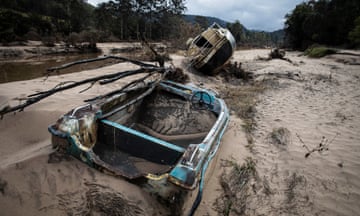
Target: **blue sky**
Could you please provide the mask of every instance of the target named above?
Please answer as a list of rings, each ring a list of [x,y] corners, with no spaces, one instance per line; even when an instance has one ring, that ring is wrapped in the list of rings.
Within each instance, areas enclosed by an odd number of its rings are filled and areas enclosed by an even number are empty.
[[[200,15],[217,17],[226,21],[233,22],[238,19],[246,28],[254,30],[274,31],[283,28],[285,15],[293,10],[296,5],[304,1],[305,0],[187,0],[186,5],[187,9],[186,14]],[[88,0],[89,3],[95,5],[102,2],[107,2],[107,0]]]

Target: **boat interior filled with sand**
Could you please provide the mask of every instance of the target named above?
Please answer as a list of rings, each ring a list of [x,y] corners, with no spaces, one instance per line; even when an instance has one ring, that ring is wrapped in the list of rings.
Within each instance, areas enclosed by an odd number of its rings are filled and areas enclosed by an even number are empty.
[[[222,99],[217,98],[213,92],[168,81],[162,81],[158,83],[148,83],[108,97],[96,99],[83,106],[74,109],[60,118],[56,124],[50,126],[49,130],[53,136],[53,146],[62,148],[91,166],[130,179],[144,177],[152,180],[157,179],[166,179],[179,186],[189,189],[195,188],[200,177],[201,171],[209,156],[216,151],[219,142],[228,120],[228,112],[225,104]]]

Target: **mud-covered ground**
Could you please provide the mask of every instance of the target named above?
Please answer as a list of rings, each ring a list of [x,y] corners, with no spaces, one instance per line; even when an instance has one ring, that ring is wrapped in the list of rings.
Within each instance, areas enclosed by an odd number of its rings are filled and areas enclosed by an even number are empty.
[[[263,61],[257,57],[267,57],[270,50],[246,50],[236,51],[232,60],[241,63],[241,68],[254,74],[254,80],[245,82],[233,77],[207,77],[189,72],[183,56],[172,54],[173,64],[184,69],[194,85],[212,89],[225,99],[231,111],[231,119],[217,154],[213,160],[206,175],[203,199],[195,215],[357,215],[360,209],[360,128],[360,76],[359,57],[338,55],[334,55],[319,59],[312,59],[302,56],[295,52],[288,52],[286,56],[292,63],[282,60]],[[79,94],[85,87],[80,87],[54,95],[16,115],[7,115],[0,122],[0,208],[3,215],[162,215],[168,214],[153,197],[130,182],[101,173],[70,157],[57,158],[51,155],[50,137],[46,126],[56,121],[59,116],[74,107],[83,103],[82,100],[119,88],[130,81],[125,79],[111,85],[101,86],[95,85],[87,91]],[[116,71],[131,69],[130,64],[116,64],[105,67],[69,74],[49,77],[44,83],[43,78],[0,84],[0,105],[4,100],[16,105],[18,100],[12,100],[40,90],[52,88],[58,83],[70,80],[79,80]]]

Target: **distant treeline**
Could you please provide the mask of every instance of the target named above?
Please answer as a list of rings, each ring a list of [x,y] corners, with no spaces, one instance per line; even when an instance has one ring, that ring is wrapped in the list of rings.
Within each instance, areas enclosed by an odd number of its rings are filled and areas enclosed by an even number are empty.
[[[285,36],[288,46],[297,49],[305,49],[313,44],[319,44],[331,46],[342,46],[348,48],[353,48],[360,45],[360,0],[310,0],[297,5],[295,9],[290,13],[286,15],[285,30]]]
[[[57,41],[64,41],[68,44],[87,42],[95,46],[96,42],[140,40],[144,38],[155,41],[165,40],[173,43],[177,48],[183,48],[187,39],[196,35],[215,21],[230,29],[234,36],[239,46],[261,47],[266,46],[278,46],[284,43],[284,30],[270,32],[248,30],[238,21],[230,23],[211,17],[191,15],[183,15],[186,10],[185,0],[115,0],[100,4],[95,7],[89,4],[84,0],[0,0],[0,42],[5,44],[13,41],[42,40],[45,44],[50,45]],[[315,43],[336,46],[343,46],[354,47],[360,45],[360,0],[310,0],[297,5],[295,9],[286,15],[285,36],[287,46],[297,49],[304,49],[308,46]]]
[[[72,32],[80,33],[82,31],[91,29],[93,25],[92,15],[95,9],[90,5],[78,0],[1,0],[0,9],[0,38],[1,42],[8,42],[18,40],[30,39],[37,40],[46,37],[56,37],[61,38],[68,35]]]
[[[83,0],[1,0],[0,7],[0,43],[8,43],[14,41],[37,40],[42,40],[45,44],[50,45],[57,41],[64,41],[69,44],[88,42],[95,44],[95,42],[141,40],[142,36],[149,40],[154,40],[158,41],[163,40],[171,41],[179,48],[185,47],[185,43],[188,38],[195,36],[214,22],[218,22],[232,31],[239,45],[254,46],[262,46],[282,42],[282,34],[274,34],[258,31],[248,31],[238,20],[234,23],[230,23],[211,17],[184,15],[186,9],[184,0],[162,0],[158,1],[144,0],[118,0],[102,3],[94,7]]]
[[[1,0],[0,7],[0,39],[2,43],[21,40],[37,40],[46,38],[58,41],[61,40],[70,42],[81,41],[88,41],[90,37],[92,41],[127,40],[139,40],[142,35],[151,40],[162,40],[177,37],[180,32],[176,28],[182,25],[179,21],[185,9],[184,1],[180,0],[142,1],[144,0],[117,0],[99,4],[96,8],[82,0]]]

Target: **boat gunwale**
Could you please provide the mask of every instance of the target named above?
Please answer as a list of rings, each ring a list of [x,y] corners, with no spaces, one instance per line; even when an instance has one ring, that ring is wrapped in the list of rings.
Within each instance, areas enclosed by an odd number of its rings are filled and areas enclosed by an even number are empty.
[[[175,163],[172,169],[166,173],[166,177],[170,182],[183,188],[192,190],[196,187],[203,165],[205,162],[212,149],[217,148],[220,143],[221,136],[218,136],[223,133],[229,120],[229,115],[227,107],[224,101],[220,98],[216,97],[215,93],[206,89],[184,85],[170,81],[162,81],[155,83],[137,98],[130,101],[122,106],[117,108],[116,112],[112,112],[104,114],[98,111],[96,122],[98,125],[98,121],[109,124],[125,131],[149,140],[158,144],[168,147],[173,150],[183,153],[183,156]],[[199,143],[190,144],[187,148],[183,148],[171,143],[155,137],[130,128],[121,124],[105,119],[106,118],[123,109],[142,100],[154,90],[158,86],[166,91],[167,91],[183,97],[189,101],[195,91],[204,91],[210,95],[218,104],[211,109],[210,111],[217,114],[217,119],[211,128],[207,133],[206,137]],[[69,133],[64,134],[54,128],[55,124],[49,127],[49,132],[54,135],[63,138],[67,138],[69,142],[76,146],[79,150],[84,152],[87,156],[87,164],[93,163],[92,166],[96,165],[105,168],[113,174],[123,176],[122,174],[117,172],[112,166],[104,162],[93,150],[94,146],[85,151],[78,146]],[[179,179],[174,170],[177,168],[184,168],[195,174],[195,179],[190,185]],[[143,176],[150,179],[155,179],[160,176],[149,173]],[[191,154],[190,160],[184,160],[183,157],[186,152]],[[197,162],[193,164],[193,160],[199,152],[201,156]],[[196,145],[197,149],[192,152],[191,145]]]

